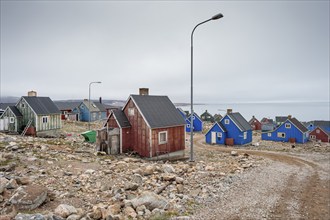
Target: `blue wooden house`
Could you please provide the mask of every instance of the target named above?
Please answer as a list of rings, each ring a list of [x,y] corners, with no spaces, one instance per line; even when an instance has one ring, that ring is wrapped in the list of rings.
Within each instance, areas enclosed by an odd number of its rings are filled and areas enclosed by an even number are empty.
[[[262,140],[266,140],[284,142],[285,142],[306,143],[308,140],[309,132],[307,128],[300,122],[295,118],[293,118],[290,116],[288,116],[287,120],[279,126],[279,127],[272,131],[262,133]]]
[[[220,123],[216,122],[209,130],[205,135],[206,143],[213,144],[219,144],[224,145],[227,137],[227,131],[225,127]]]
[[[84,100],[78,107],[78,109],[74,109],[73,112],[78,112],[80,113],[79,117],[81,121],[89,122],[89,117],[91,117],[90,121],[92,122],[95,121],[105,119],[107,118],[107,113],[105,108],[101,103],[93,102],[91,101],[89,106],[89,102],[88,100]]]
[[[193,132],[201,132],[203,129],[203,122],[201,118],[195,113],[197,112],[194,112],[193,117]],[[187,115],[186,123],[187,122],[186,128],[186,132],[190,132],[191,130],[191,113],[188,117]]]
[[[228,109],[226,114],[219,122],[212,126],[210,130],[205,134],[206,143],[213,144],[218,144],[239,145],[243,145],[248,144],[252,142],[252,128],[245,118],[238,112],[233,113],[231,109]]]

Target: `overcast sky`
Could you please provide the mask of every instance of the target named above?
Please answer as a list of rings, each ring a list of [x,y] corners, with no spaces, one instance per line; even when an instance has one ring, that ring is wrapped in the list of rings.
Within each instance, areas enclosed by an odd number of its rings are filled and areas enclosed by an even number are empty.
[[[222,13],[224,17],[219,20],[211,21],[198,27],[194,34],[194,101],[203,103],[285,101],[329,101],[329,1],[154,1],[1,1],[1,96],[25,96],[29,90],[36,90],[39,96],[48,96],[55,100],[62,99],[79,99],[88,98],[89,82],[102,80],[102,84],[93,84],[91,96],[96,99],[101,96],[105,99],[126,99],[129,95],[138,93],[138,87],[150,87],[150,94],[159,95],[168,95],[173,102],[190,102],[190,35],[194,26],[218,13]]]

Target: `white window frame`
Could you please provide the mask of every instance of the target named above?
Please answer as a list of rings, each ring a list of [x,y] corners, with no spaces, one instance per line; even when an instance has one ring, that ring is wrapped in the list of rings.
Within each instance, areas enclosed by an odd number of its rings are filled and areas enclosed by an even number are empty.
[[[42,122],[43,124],[47,124],[48,122],[48,116],[42,116]]]
[[[14,117],[10,117],[9,120],[10,123],[14,123],[15,121]]]
[[[316,139],[316,135],[310,135],[310,138],[314,140]]]
[[[191,123],[187,124],[187,128],[190,128],[190,124]]]
[[[225,119],[224,122],[226,124],[230,124],[230,120],[229,119]]]
[[[134,108],[128,108],[128,116],[134,116],[135,112],[134,113]]]
[[[272,133],[267,133],[267,136],[270,137],[272,136]]]
[[[285,138],[286,136],[287,135],[283,132],[277,132],[277,137],[280,138]]]
[[[159,144],[166,144],[168,142],[168,138],[167,131],[161,131],[163,132],[159,132],[158,135],[158,140]],[[165,137],[162,141],[161,137],[163,135],[165,135]]]
[[[221,132],[217,132],[217,138],[222,138],[222,133]]]
[[[291,124],[289,123],[285,123],[285,127],[286,129],[290,129],[291,128]]]
[[[243,135],[243,139],[246,140],[247,138],[247,132],[244,132]]]
[[[317,128],[315,132],[318,134],[320,133],[320,130],[318,129]]]
[[[25,108],[25,103],[21,103],[21,107],[24,108]]]

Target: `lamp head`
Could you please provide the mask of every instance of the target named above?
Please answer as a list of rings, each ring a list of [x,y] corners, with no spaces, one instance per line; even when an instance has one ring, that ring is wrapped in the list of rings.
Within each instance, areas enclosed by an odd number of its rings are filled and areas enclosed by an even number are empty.
[[[215,20],[222,18],[224,16],[220,13],[215,15],[210,19]]]

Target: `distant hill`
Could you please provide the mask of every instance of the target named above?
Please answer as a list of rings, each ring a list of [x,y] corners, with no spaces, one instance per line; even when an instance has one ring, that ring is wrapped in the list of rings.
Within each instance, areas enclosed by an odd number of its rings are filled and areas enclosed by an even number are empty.
[[[5,97],[1,97],[0,102],[1,103],[16,103],[20,98],[21,97],[7,96],[3,96]]]

